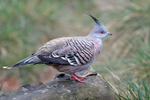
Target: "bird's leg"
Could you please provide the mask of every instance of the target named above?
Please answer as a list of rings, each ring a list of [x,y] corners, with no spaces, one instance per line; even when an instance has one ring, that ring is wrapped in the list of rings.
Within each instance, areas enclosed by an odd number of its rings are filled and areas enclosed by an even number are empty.
[[[73,75],[77,77],[78,79],[82,80],[86,78],[86,76],[80,76],[75,73]]]
[[[84,82],[82,80],[84,79],[79,79],[78,77],[73,74],[70,79],[71,80],[75,80],[81,83]]]
[[[85,78],[91,75],[98,75],[96,74],[98,73],[94,72],[90,71],[92,72],[87,72],[85,75],[81,76],[80,76],[75,73],[71,76],[70,80],[75,80],[82,83]]]

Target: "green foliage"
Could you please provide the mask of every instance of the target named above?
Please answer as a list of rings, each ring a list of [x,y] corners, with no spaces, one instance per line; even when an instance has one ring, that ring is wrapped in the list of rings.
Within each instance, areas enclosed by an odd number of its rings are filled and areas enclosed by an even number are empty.
[[[135,64],[140,65],[138,67],[146,68],[144,67],[149,68],[150,68],[150,39],[149,39],[145,42],[139,39],[136,41],[139,43],[135,43],[137,44],[133,43],[134,44],[136,44],[132,46],[135,47],[136,45],[137,48],[135,48],[135,50],[136,52],[132,54],[134,59],[135,59],[134,63],[135,61]],[[138,48],[140,47],[137,47],[138,45],[142,47]]]
[[[149,17],[150,15],[150,1],[148,0],[131,0],[127,2],[126,8],[122,10],[118,10],[118,11],[114,13],[113,17],[116,22],[112,21],[116,24],[113,24],[111,29],[114,34],[115,35],[110,44],[107,44],[110,49],[111,46],[111,52],[109,48],[109,52],[110,53],[103,51],[107,56],[106,56],[102,59],[101,64],[101,68],[98,63],[93,67],[102,74],[111,85],[114,90],[118,96],[120,100],[149,100],[150,98],[150,84],[149,86],[150,80],[150,29],[149,31],[150,23]],[[110,20],[108,22],[112,20],[110,18]]]
[[[137,83],[129,81],[131,82],[127,83],[130,85],[128,86],[127,90],[123,91],[122,90],[123,94],[124,95],[118,94],[119,100],[149,100],[150,98],[150,93],[149,95],[150,91],[150,85],[144,82],[144,81]]]

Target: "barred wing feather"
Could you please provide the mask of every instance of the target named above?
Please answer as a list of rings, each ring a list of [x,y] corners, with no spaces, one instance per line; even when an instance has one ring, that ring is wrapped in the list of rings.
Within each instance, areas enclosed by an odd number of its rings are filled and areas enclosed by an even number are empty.
[[[82,39],[76,39],[72,38],[74,39],[68,39],[65,41],[65,45],[60,49],[54,50],[53,52],[49,53],[48,53],[45,55],[38,55],[38,56],[43,62],[51,64],[68,65],[77,66],[86,64],[91,61],[94,56],[94,44],[90,41]]]

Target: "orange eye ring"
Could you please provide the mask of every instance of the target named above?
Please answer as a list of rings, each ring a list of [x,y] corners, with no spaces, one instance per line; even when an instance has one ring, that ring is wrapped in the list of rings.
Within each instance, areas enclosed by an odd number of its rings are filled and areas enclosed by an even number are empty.
[[[102,30],[101,29],[100,34],[104,34],[104,31]]]

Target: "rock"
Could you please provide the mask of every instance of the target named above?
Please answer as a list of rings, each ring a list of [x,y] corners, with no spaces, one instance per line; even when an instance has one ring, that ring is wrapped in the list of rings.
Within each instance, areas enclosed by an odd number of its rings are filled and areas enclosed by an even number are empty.
[[[103,80],[100,76],[101,75],[92,74],[92,76],[88,76],[84,81],[83,83],[75,82],[77,81],[66,80],[70,76],[68,76],[64,74],[60,74],[52,81],[46,84],[43,84],[41,83],[35,86],[29,85],[28,84],[21,87],[18,91],[14,92],[2,92],[0,95],[0,100],[116,100],[116,96],[115,95],[112,91],[108,83]]]

